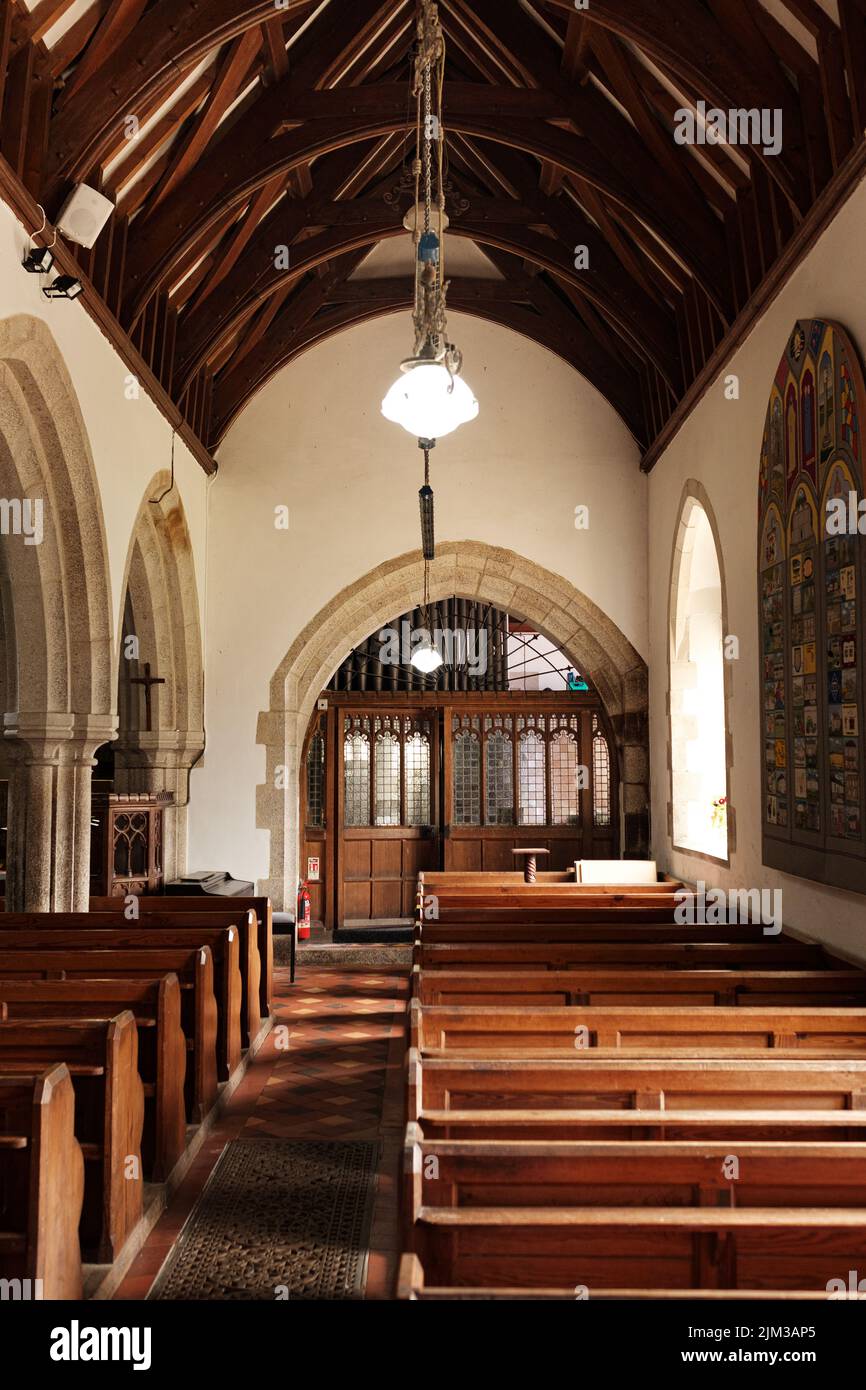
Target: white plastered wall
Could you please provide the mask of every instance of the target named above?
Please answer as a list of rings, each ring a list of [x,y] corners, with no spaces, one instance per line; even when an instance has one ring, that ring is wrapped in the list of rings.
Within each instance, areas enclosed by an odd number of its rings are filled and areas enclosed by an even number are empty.
[[[864,235],[866,231],[866,182],[860,185],[688,418],[649,477],[650,738],[654,853],[662,866],[688,879],[725,887],[782,888],[785,922],[866,961],[866,900],[860,896],[821,886],[765,868],[761,862],[760,692],[757,647],[759,639],[756,588],[757,500],[760,445],[773,376],[795,320],[817,317],[841,322],[866,358],[866,279],[862,274]],[[736,845],[728,870],[672,848],[668,827],[670,780],[667,759],[669,728],[666,708],[668,645],[667,621],[672,551],[684,488],[692,478],[706,489],[718,526],[727,592],[728,631],[740,639],[740,657],[732,667],[729,715],[733,754],[729,796],[736,818]],[[725,399],[725,378],[732,373],[739,378],[739,400]]]
[[[207,652],[207,754],[192,780],[190,867],[225,867],[245,879],[264,880],[269,872],[269,834],[256,828],[256,789],[265,779],[265,749],[256,743],[257,718],[269,705],[269,682],[296,636],[333,597],[384,562],[419,545],[418,489],[423,480],[423,458],[411,437],[382,419],[378,406],[411,347],[411,318],[404,312],[345,332],[300,357],[262,389],[230,430],[218,454],[219,473],[211,494]],[[441,442],[432,455],[437,537],[443,541],[479,540],[511,551],[566,578],[602,609],[641,655],[646,657],[646,481],[638,469],[639,449],[615,412],[589,384],[558,357],[507,330],[455,313],[448,326],[465,354],[465,375],[481,403],[480,419]],[[275,529],[274,508],[288,506],[291,522],[288,532]],[[589,530],[575,530],[575,507],[589,507]],[[216,815],[213,808],[228,804],[233,815]],[[334,667],[347,654],[334,652]]]

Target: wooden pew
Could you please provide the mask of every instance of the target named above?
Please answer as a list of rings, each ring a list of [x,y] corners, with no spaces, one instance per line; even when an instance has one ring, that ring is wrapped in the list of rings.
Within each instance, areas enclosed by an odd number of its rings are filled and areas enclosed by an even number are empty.
[[[665,902],[641,906],[627,903],[585,902],[543,906],[539,905],[452,906],[444,899],[439,901],[436,920],[443,924],[459,923],[498,924],[576,924],[590,922],[675,924],[671,906]]]
[[[798,1112],[808,1111],[816,1140],[835,1136],[846,1141],[866,1123],[866,1059],[845,1055],[818,1060],[759,1056],[725,1059],[635,1058],[626,1053],[598,1060],[587,1050],[567,1059],[494,1059],[458,1056],[425,1058],[410,1048],[408,1120],[418,1122],[431,1137],[615,1138],[627,1131],[640,1137],[727,1137],[754,1128],[756,1138],[788,1138],[784,1126],[797,1127]]]
[[[214,964],[214,989],[217,1005],[217,1062],[219,1079],[227,1080],[241,1061],[241,1035],[242,981],[240,969],[240,937],[235,926],[194,925],[189,927],[93,927],[93,914],[29,914],[31,925],[0,930],[0,953],[9,950],[67,951],[71,949],[100,949],[117,953],[126,950],[163,950],[167,948],[209,946]],[[0,958],[0,975],[4,967]]]
[[[560,1288],[438,1286],[427,1282],[423,1266],[418,1256],[408,1252],[401,1255],[396,1292],[397,1301],[567,1301],[574,1304],[576,1296],[574,1287]],[[621,1301],[645,1300],[668,1301],[683,1300],[716,1303],[728,1301],[803,1301],[826,1302],[828,1295],[825,1291],[763,1289],[759,1290],[633,1289],[600,1289],[592,1286],[587,1295],[594,1302],[610,1300]],[[866,1300],[866,1293],[854,1296]]]
[[[56,913],[38,914],[7,914],[0,919],[0,927],[66,929],[77,928],[90,931],[104,929],[173,934],[200,928],[233,931],[238,935],[238,956],[240,972],[241,996],[239,1017],[241,1046],[248,1046],[257,1037],[261,1027],[260,994],[261,967],[258,948],[258,923],[253,909],[233,909],[221,912],[211,911],[192,913],[150,912],[143,918],[127,920],[122,911],[79,914]]]
[[[259,985],[260,1017],[267,1020],[273,1009],[273,933],[271,900],[266,896],[224,897],[155,895],[138,897],[137,902],[139,913],[148,917],[152,914],[222,913],[234,911],[255,911],[257,920],[257,943],[260,966]],[[95,897],[90,899],[90,912],[118,912],[118,898]]]
[[[426,920],[416,934],[416,940],[424,947],[444,944],[465,945],[502,944],[576,944],[584,942],[707,943],[725,944],[783,942],[789,945],[792,939],[783,934],[769,939],[759,923],[734,924],[722,927],[682,926],[670,923],[607,923],[601,915],[596,921],[580,923],[540,923],[528,922],[497,924],[470,922],[444,923]]]
[[[613,1008],[423,1007],[414,999],[410,1007],[410,1044],[425,1055],[542,1056],[572,1057],[578,1048],[588,1048],[595,1054],[609,1049],[658,1055],[677,1050],[705,1054],[709,1048],[748,1054],[753,1051],[814,1049],[826,1052],[866,1052],[866,1008],[763,1008]]]
[[[145,1176],[159,1182],[166,1180],[186,1147],[186,1121],[184,1090],[187,1063],[186,1042],[181,1024],[181,987],[176,972],[155,979],[122,979],[111,981],[13,981],[0,979],[0,1019],[13,1021],[41,1019],[47,1023],[68,1018],[111,1018],[128,1008],[134,1013],[138,1030],[138,1061],[145,1101],[142,1155]]]
[[[757,969],[761,968],[822,970],[834,968],[838,963],[818,945],[778,940],[730,944],[711,942],[657,942],[583,941],[576,943],[447,944],[428,946],[422,940],[414,946],[413,962],[427,972],[450,970],[486,972],[544,969],[558,970],[600,966],[623,969]]]
[[[67,1065],[58,1063],[37,1074],[0,1075],[0,1278],[30,1281],[29,1294],[37,1297],[37,1280],[41,1289],[41,1297],[48,1300],[78,1300],[83,1296],[79,1229],[84,1193],[84,1158],[74,1132],[74,1090]]]
[[[408,1126],[404,1154],[404,1210],[408,1219],[407,1241],[439,1283],[559,1282],[559,1274],[549,1280],[546,1260],[556,1255],[558,1234],[565,1250],[573,1236],[575,1256],[592,1253],[596,1259],[591,1278],[629,1285],[646,1279],[646,1269],[630,1262],[619,1267],[622,1222],[617,1222],[596,1249],[591,1250],[595,1226],[573,1221],[576,1213],[655,1210],[658,1218],[651,1229],[670,1227],[663,1214],[676,1215],[691,1209],[762,1211],[762,1227],[772,1234],[777,1216],[808,1213],[803,1246],[772,1265],[754,1244],[743,1246],[741,1228],[726,1232],[731,1248],[719,1252],[696,1232],[690,1239],[695,1259],[692,1279],[697,1286],[761,1287],[767,1278],[799,1287],[822,1287],[837,1273],[821,1263],[828,1226],[816,1214],[866,1212],[866,1144],[737,1144],[735,1170],[727,1143],[563,1142],[553,1145],[525,1141],[497,1142],[425,1140],[417,1126]],[[497,1211],[502,1219],[490,1249],[482,1233],[471,1227],[468,1242],[441,1213],[467,1211]],[[544,1217],[528,1235],[524,1221],[532,1213]],[[675,1218],[671,1233],[675,1247],[685,1244]],[[670,1278],[675,1285],[686,1271],[681,1267]],[[563,1210],[562,1227],[555,1222],[555,1211]],[[527,1262],[524,1274],[516,1264],[521,1258]],[[644,1253],[633,1247],[631,1259]],[[576,1282],[589,1282],[576,1272]]]
[[[866,1257],[866,1212],[862,1209],[749,1208],[649,1207],[550,1208],[466,1207],[457,1209],[423,1206],[415,1214],[415,1228],[424,1251],[438,1252],[443,1246],[453,1252],[447,1273],[453,1284],[590,1288],[643,1288],[647,1290],[696,1287],[761,1290],[768,1288],[826,1290],[829,1281],[863,1268]],[[439,1283],[436,1267],[431,1276]]]
[[[76,987],[85,984],[97,1008],[113,999],[117,980],[159,981],[166,974],[177,973],[181,983],[181,1020],[192,1065],[186,1067],[185,1087],[187,1116],[191,1123],[200,1123],[213,1107],[218,1095],[216,1048],[217,1030],[217,1006],[214,991],[213,957],[210,948],[185,946],[178,948],[113,951],[109,949],[0,951],[0,985],[20,981],[66,982]]]
[[[672,892],[684,887],[682,880],[660,873],[656,884],[644,883],[633,885],[614,884],[608,885],[584,884],[577,882],[573,866],[565,870],[538,870],[536,884],[527,886],[522,870],[510,871],[484,871],[424,870],[418,874],[418,886],[429,892],[446,892],[470,889],[486,892],[503,887],[529,891],[556,889],[566,887],[576,891],[609,891]]]
[[[142,1214],[141,1140],[144,1108],[143,1086],[138,1071],[138,1036],[134,1015],[127,1009],[111,1020],[77,1020],[0,1022],[0,1075],[41,1074],[52,1065],[66,1062],[75,1090],[75,1132],[84,1156],[84,1198],[81,1219],[81,1243],[86,1257],[92,1255],[101,1262],[113,1262]]]
[[[492,1005],[567,1006],[580,1005],[615,1006],[772,1006],[861,1007],[866,1005],[866,974],[858,970],[792,971],[784,970],[658,970],[593,966],[580,970],[491,971],[424,970],[414,967],[411,978],[412,995],[426,1005]]]

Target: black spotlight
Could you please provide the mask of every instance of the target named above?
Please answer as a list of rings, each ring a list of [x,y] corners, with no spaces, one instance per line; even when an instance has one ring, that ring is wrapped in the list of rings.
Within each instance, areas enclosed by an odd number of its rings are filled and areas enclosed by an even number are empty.
[[[54,254],[48,246],[43,248],[31,248],[22,264],[27,272],[33,274],[49,274],[54,264]]]
[[[44,295],[49,298],[74,300],[82,294],[84,288],[80,280],[68,275],[58,275],[51,284],[43,289]]]

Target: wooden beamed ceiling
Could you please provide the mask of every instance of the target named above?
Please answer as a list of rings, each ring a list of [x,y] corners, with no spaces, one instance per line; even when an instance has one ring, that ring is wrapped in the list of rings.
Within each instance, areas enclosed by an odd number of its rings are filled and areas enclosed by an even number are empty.
[[[562,356],[601,391],[650,453],[794,253],[813,214],[860,160],[866,123],[866,0],[838,0],[838,25],[817,0],[593,0],[582,10],[571,0],[439,0],[449,50],[445,102],[451,235],[480,249],[487,273],[452,277],[448,306],[516,331]],[[98,187],[117,208],[91,252],[72,248],[90,299],[99,296],[175,411],[211,451],[255,391],[299,353],[356,323],[409,309],[412,297],[409,249],[404,277],[364,268],[379,243],[407,236],[401,222],[412,195],[406,175],[413,153],[414,115],[407,99],[415,38],[415,0],[202,0],[194,7],[156,0],[0,0],[0,171],[54,219],[77,181]],[[752,145],[676,143],[677,115],[701,102],[721,109],[780,111],[784,138],[777,154]]]

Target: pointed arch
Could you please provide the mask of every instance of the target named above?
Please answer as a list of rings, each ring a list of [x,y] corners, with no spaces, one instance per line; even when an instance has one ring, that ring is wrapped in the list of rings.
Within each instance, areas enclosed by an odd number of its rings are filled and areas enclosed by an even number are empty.
[[[557,645],[594,685],[602,700],[612,730],[621,779],[622,839],[627,855],[646,856],[649,840],[647,719],[647,667],[637,651],[604,612],[564,578],[508,550],[471,540],[439,543],[430,576],[430,601],[437,602],[454,595],[491,601],[522,615]],[[257,741],[266,748],[266,782],[257,789],[257,826],[270,832],[270,875],[259,891],[268,893],[277,904],[291,906],[297,884],[298,848],[298,763],[314,704],[348,650],[400,612],[413,608],[423,587],[423,559],[417,550],[385,562],[337,594],[300,632],[271,678],[270,708],[259,715]]]
[[[62,356],[47,324],[31,315],[18,315],[0,320],[0,583],[2,594],[4,757],[9,783],[7,900],[12,907],[30,910],[86,908],[89,876],[91,767],[95,749],[115,736],[111,674],[113,637],[107,545],[99,490],[87,433],[76,393]]]
[[[115,786],[123,791],[172,791],[175,806],[165,813],[163,857],[167,880],[185,868],[186,840],[186,810],[189,798],[189,771],[204,749],[203,664],[200,611],[192,547],[182,499],[168,472],[160,470],[152,478],[139,507],[128,547],[118,627],[119,638],[115,664],[120,730],[115,752]],[[147,698],[143,686],[132,684],[147,673],[162,683],[150,685]]]

